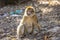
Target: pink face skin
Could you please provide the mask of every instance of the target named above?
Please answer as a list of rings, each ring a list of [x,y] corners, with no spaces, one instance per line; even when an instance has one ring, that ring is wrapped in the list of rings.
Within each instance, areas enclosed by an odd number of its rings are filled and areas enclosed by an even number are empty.
[[[27,10],[27,15],[29,16],[33,14],[34,12],[35,11],[31,8]]]

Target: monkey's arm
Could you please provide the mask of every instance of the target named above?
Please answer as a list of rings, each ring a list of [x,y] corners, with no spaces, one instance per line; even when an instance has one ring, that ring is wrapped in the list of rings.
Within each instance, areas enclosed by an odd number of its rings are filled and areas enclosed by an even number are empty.
[[[34,21],[38,23],[38,19],[36,15],[33,16]]]
[[[24,15],[20,23],[20,24],[24,24],[25,20],[26,22],[27,17],[25,16]]]
[[[33,34],[37,35],[36,34],[40,32],[40,30],[41,26],[37,23],[34,23],[34,24],[33,28],[34,26],[33,31],[34,29]]]
[[[38,29],[40,33],[41,25],[37,23],[34,23],[37,28],[38,28]]]

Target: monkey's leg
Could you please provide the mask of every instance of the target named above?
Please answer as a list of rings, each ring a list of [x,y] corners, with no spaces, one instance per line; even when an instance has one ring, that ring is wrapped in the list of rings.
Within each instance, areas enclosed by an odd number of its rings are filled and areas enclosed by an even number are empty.
[[[19,25],[17,28],[17,39],[20,40],[24,33],[24,26],[23,25]]]

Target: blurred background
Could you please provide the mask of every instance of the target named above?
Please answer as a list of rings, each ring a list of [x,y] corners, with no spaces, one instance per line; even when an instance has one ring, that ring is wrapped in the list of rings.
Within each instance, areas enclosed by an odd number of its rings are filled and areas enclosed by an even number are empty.
[[[17,26],[18,26],[21,19],[24,13],[24,11],[27,5],[28,6],[33,6],[35,8],[35,12],[38,18],[39,22],[42,27],[40,33],[39,32],[36,36],[32,35],[27,35],[23,38],[21,39],[26,40],[60,40],[60,0],[0,0],[0,40],[17,40],[16,37],[16,32]]]

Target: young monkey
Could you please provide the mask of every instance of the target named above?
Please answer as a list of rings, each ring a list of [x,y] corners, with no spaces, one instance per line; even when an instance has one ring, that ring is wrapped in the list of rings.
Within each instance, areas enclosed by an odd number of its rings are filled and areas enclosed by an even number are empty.
[[[38,24],[38,20],[36,14],[35,15],[35,10],[32,6],[28,6],[25,10],[25,12],[21,21],[18,27],[17,28],[17,36],[18,38],[23,36],[23,34],[28,33],[33,33],[34,32],[34,28],[35,28],[39,29],[37,30],[40,31],[40,25]]]

